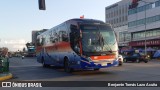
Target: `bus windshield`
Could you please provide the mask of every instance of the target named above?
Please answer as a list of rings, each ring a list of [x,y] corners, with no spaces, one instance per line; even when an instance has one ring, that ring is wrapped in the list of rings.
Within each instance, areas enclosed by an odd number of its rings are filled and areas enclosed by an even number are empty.
[[[82,44],[83,52],[100,52],[113,51],[117,51],[117,45],[116,38],[114,32],[110,26],[104,25],[81,25],[82,35]]]

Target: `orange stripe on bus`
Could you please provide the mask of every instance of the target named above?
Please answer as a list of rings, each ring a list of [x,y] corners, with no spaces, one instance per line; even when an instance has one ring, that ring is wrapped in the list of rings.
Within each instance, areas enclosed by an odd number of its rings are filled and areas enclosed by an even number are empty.
[[[70,43],[68,42],[59,42],[59,43],[48,45],[50,46],[39,46],[36,48],[36,52],[40,52],[44,47],[46,51],[49,52],[61,52],[68,51],[72,51],[71,46],[70,48]]]
[[[91,56],[90,58],[93,60],[101,60],[112,59],[116,58],[116,55],[109,55],[105,56]]]

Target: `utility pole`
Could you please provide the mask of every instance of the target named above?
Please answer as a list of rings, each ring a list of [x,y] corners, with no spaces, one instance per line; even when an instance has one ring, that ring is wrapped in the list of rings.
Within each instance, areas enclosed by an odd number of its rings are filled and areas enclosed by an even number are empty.
[[[147,14],[146,10],[147,8],[146,7],[147,3],[151,3],[150,4],[153,2],[148,2],[142,0],[138,0],[145,3],[145,55],[147,55],[147,46],[146,33],[146,24],[147,26],[146,22],[147,24],[146,19],[146,14]]]

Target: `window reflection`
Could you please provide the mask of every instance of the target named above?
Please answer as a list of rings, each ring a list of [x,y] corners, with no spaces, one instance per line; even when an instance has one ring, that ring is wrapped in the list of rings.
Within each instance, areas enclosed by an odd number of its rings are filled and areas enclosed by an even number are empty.
[[[153,37],[160,37],[160,29],[154,29],[156,30],[146,31],[146,38]],[[134,34],[132,35],[134,40],[141,39],[145,38],[145,31],[141,32],[132,33]]]

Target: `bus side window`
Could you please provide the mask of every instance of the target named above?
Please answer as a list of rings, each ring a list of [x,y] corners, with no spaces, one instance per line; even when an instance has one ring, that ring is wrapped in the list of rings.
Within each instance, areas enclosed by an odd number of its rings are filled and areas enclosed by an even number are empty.
[[[51,38],[50,36],[50,41],[51,43],[55,43],[56,41],[53,36]]]
[[[63,41],[68,42],[69,41],[68,37],[69,38],[66,32],[67,31],[61,31],[59,32],[60,38],[59,36],[60,41]]]
[[[62,41],[68,42],[69,40],[69,38],[65,30],[62,35]]]
[[[58,33],[57,35],[56,31],[52,32],[52,35],[50,37],[50,41],[51,43],[55,43],[58,42]]]

